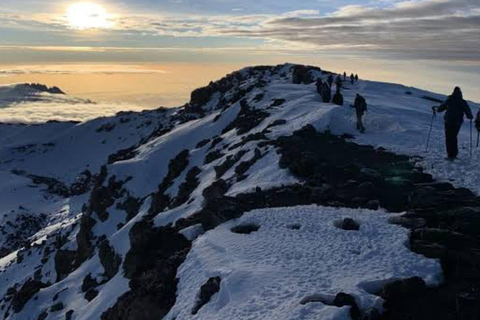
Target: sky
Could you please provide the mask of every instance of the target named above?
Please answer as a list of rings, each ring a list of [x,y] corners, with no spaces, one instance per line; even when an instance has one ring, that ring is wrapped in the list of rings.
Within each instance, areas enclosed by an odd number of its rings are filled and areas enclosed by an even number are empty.
[[[480,73],[480,0],[420,0],[408,1],[386,0],[299,0],[89,0],[87,5],[75,0],[0,0],[0,83],[24,79],[38,79],[41,74],[47,81],[62,80],[58,75],[65,75],[64,65],[77,65],[66,73],[83,75],[91,71],[96,74],[95,65],[110,65],[107,74],[131,74],[132,66],[155,65],[153,73],[144,70],[140,74],[161,76],[158,71],[162,66],[191,64],[192,68],[216,66],[214,74],[203,70],[204,77],[196,85],[242,66],[289,62],[314,64],[333,71],[342,72],[346,69],[372,79],[402,83],[445,93],[456,85],[460,85],[471,99],[480,101],[480,91],[475,80]],[[71,86],[74,93],[89,94]]]

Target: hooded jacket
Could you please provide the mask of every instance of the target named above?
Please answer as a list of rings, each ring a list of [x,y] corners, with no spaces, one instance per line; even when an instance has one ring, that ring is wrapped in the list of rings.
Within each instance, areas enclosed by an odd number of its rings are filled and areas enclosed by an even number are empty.
[[[468,119],[473,119],[473,115],[471,110],[467,102],[463,98],[462,92],[461,92],[460,88],[455,88],[453,94],[438,108],[438,112],[446,111],[444,118],[445,123],[450,124],[462,125],[465,114]]]

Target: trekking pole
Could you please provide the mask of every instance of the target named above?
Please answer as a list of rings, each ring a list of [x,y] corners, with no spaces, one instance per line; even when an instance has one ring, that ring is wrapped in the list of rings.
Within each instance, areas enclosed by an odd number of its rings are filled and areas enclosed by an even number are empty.
[[[472,132],[473,122],[471,118],[470,120],[470,157],[472,157],[473,153],[473,145]]]
[[[428,136],[426,148],[426,151],[428,151],[429,143],[430,140],[433,127],[433,125],[436,115],[435,107],[432,107],[432,109],[433,113]]]
[[[477,134],[477,141],[476,148],[480,147],[479,146],[480,138],[480,131],[478,131]]]

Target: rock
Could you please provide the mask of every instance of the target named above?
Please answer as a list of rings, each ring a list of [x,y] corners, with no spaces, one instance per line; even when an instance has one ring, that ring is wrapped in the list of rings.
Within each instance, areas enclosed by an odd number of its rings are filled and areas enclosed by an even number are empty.
[[[80,219],[80,228],[77,234],[76,238],[78,247],[76,252],[76,256],[74,264],[77,267],[81,265],[85,261],[93,254],[94,250],[91,242],[94,236],[92,232],[92,227],[96,224],[96,220],[91,217],[85,213],[83,213]]]
[[[360,225],[356,221],[351,218],[343,218],[345,219],[335,222],[335,226],[341,229],[349,231],[357,231],[360,229]]]
[[[394,300],[401,299],[408,296],[410,298],[423,294],[426,290],[426,285],[423,279],[417,277],[410,278],[393,282],[385,285],[379,295],[386,300]]]
[[[62,302],[60,302],[56,304],[51,306],[50,311],[51,312],[56,312],[64,309],[64,306]]]
[[[38,320],[44,320],[48,317],[48,313],[45,309],[44,311],[41,312],[43,313],[40,313],[37,319]]]
[[[276,107],[281,105],[285,103],[287,101],[284,99],[274,99],[271,105],[271,107]]]
[[[37,293],[43,288],[47,287],[45,284],[37,280],[28,279],[23,285],[18,292],[15,293],[12,300],[12,308],[15,313],[17,313],[21,311],[26,303]]]
[[[293,84],[310,84],[314,81],[313,77],[310,72],[310,68],[305,66],[299,65],[297,65],[293,67],[293,73],[292,78]]]
[[[99,258],[102,265],[104,269],[104,275],[109,279],[113,278],[117,273],[122,261],[120,255],[116,254],[113,248],[109,244],[108,240],[104,240],[101,244],[99,248]]]
[[[185,180],[179,187],[177,196],[172,203],[170,207],[171,208],[179,206],[187,202],[190,198],[191,193],[197,188],[200,182],[198,179],[198,175],[200,175],[201,171],[196,165],[195,167],[191,168],[186,175]]]
[[[466,292],[468,293],[463,293],[456,296],[456,312],[460,319],[480,319],[480,296],[478,292]]]
[[[219,179],[206,188],[205,189],[202,194],[204,198],[207,202],[211,200],[219,199],[220,198],[227,192],[230,187],[228,183],[224,180],[223,179]]]
[[[235,168],[235,172],[237,176],[241,176],[245,174],[256,162],[264,156],[258,148],[256,148],[254,152],[254,156],[250,159],[242,162]]]
[[[404,216],[395,216],[388,219],[388,222],[392,224],[400,225],[406,228],[410,229],[414,229],[424,227],[426,223],[425,219],[412,217]]]
[[[82,292],[86,292],[91,289],[96,287],[99,285],[96,280],[92,278],[92,277],[90,272],[84,279],[81,286]]]
[[[143,220],[133,226],[130,232],[130,238],[131,248],[125,258],[124,267],[125,277],[129,278],[131,290],[121,296],[113,307],[109,308],[101,317],[102,320],[127,320],[131,319],[142,320],[160,319],[164,317],[175,303],[178,279],[176,279],[178,267],[183,263],[190,248],[190,242],[172,228],[166,227],[154,228],[152,222]]]
[[[252,129],[258,126],[263,120],[269,116],[269,113],[259,109],[255,109],[250,107],[245,100],[242,100],[240,104],[241,104],[241,109],[236,119],[232,121],[229,125],[227,125],[222,132],[222,135],[234,129],[237,129],[237,134],[242,135],[248,132]]]
[[[192,315],[193,315],[197,314],[200,309],[206,304],[210,301],[211,297],[220,290],[221,278],[219,277],[213,277],[215,278],[210,278],[201,288],[194,307],[192,310]]]
[[[65,316],[65,320],[72,320],[73,315],[74,311],[75,310],[70,310],[66,312]]]
[[[85,294],[84,298],[89,302],[90,302],[96,298],[99,292],[96,289],[92,288],[85,293]]]
[[[247,224],[249,225],[242,225],[234,227],[230,230],[234,233],[241,234],[250,234],[250,233],[258,231],[260,228],[260,226],[252,224]]]
[[[350,317],[354,320],[359,320],[360,318],[360,310],[356,302],[354,297],[348,294],[341,292],[335,296],[335,298],[332,304],[338,307],[350,306]]]
[[[77,252],[68,250],[57,250],[54,257],[55,269],[57,276],[57,282],[61,281],[69,275],[73,271],[76,253]]]

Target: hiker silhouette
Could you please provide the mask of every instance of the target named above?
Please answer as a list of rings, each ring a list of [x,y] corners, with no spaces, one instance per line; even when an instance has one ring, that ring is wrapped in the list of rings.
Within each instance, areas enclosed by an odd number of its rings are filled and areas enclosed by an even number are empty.
[[[444,120],[445,138],[448,159],[452,160],[456,158],[458,154],[458,135],[464,120],[464,115],[471,120],[473,119],[473,114],[467,102],[463,98],[462,90],[456,86],[451,96],[436,109],[437,113],[445,112]]]
[[[341,94],[340,87],[337,86],[336,92],[334,96],[333,95],[332,103],[337,105],[342,106],[344,102],[343,95]]]
[[[364,127],[362,118],[364,114],[367,110],[367,105],[366,101],[364,97],[357,93],[354,104],[352,107],[356,110],[357,123],[357,127],[356,127],[359,132],[364,133],[365,131],[365,127]]]

